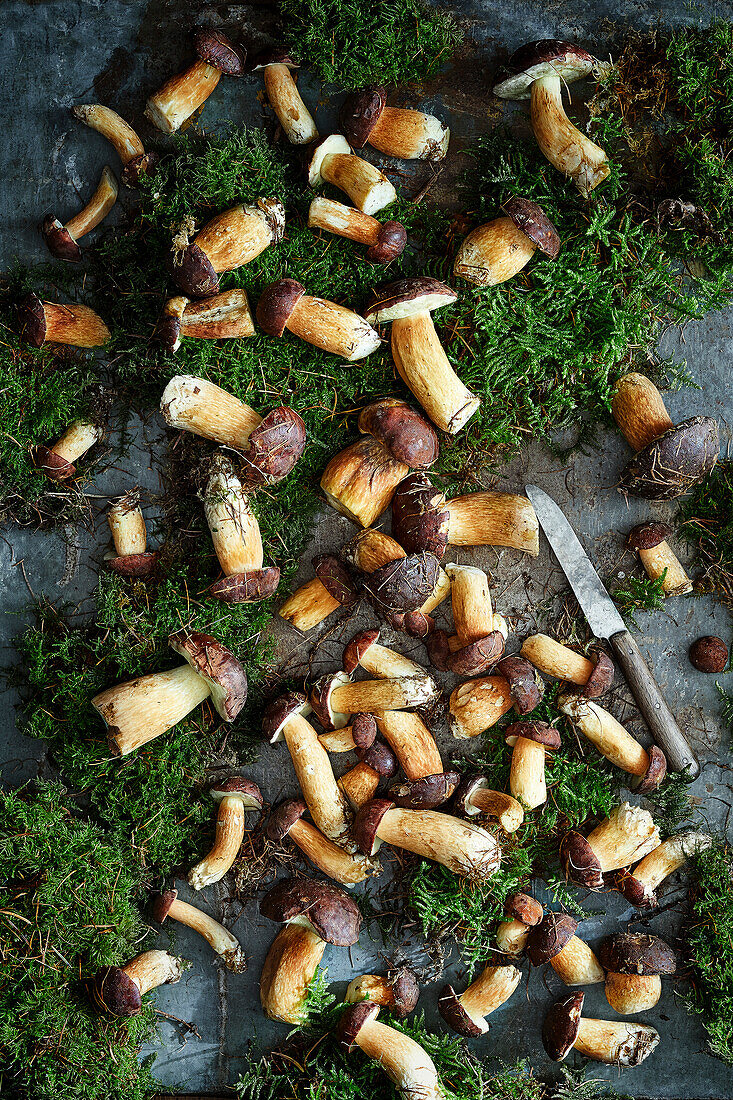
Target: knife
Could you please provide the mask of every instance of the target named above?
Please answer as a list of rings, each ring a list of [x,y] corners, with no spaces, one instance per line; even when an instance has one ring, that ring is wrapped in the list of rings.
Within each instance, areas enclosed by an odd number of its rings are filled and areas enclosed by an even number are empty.
[[[679,727],[641,653],[566,517],[554,500],[538,487],[527,484],[526,492],[535,509],[540,524],[594,635],[608,641],[616,654],[636,703],[655,740],[665,754],[670,770],[684,772],[692,779],[699,774],[700,768],[696,756]]]

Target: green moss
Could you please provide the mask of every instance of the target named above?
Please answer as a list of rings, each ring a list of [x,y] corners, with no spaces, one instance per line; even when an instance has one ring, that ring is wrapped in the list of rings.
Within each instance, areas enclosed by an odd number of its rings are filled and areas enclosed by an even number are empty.
[[[721,461],[706,480],[699,485],[681,503],[677,518],[680,523],[679,532],[694,552],[694,563],[701,568],[701,574],[695,578],[695,589],[704,592],[713,592],[728,602],[733,601],[733,461]]]
[[[663,609],[665,602],[663,583],[666,572],[666,568],[662,575],[656,578],[627,575],[623,583],[609,590],[610,594],[628,625],[639,630],[636,615],[639,610],[649,612]]]
[[[692,857],[693,871],[690,898],[690,911],[684,930],[685,949],[692,968],[692,990],[687,999],[688,1008],[699,1015],[707,1033],[710,1051],[729,1065],[733,1065],[733,867],[730,847],[720,839],[710,848]]]

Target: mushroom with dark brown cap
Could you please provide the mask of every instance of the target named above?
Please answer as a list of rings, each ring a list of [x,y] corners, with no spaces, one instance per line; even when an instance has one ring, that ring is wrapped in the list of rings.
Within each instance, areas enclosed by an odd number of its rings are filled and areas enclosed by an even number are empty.
[[[555,227],[538,204],[522,196],[514,196],[503,205],[504,214],[488,223],[477,227],[464,239],[456,256],[453,269],[454,276],[479,286],[494,286],[509,280],[525,267],[537,249],[554,261],[560,252],[560,237]]]
[[[242,289],[232,289],[202,300],[192,301],[185,297],[173,297],[166,302],[155,332],[155,339],[164,349],[172,353],[177,352],[183,337],[208,340],[221,339],[241,339],[253,336],[255,331],[246,291]]]
[[[208,27],[196,27],[191,38],[198,59],[185,70],[172,77],[153,95],[148,99],[144,112],[146,117],[157,129],[167,133],[174,133],[203,105],[218,85],[221,75],[242,76],[245,70],[246,51],[242,48],[235,47],[222,32]]]
[[[458,686],[450,695],[448,721],[453,737],[460,739],[476,737],[490,728],[515,705],[508,681],[503,676],[495,675],[468,680]]]
[[[356,750],[360,762],[347,771],[339,780],[339,786],[348,799],[352,807],[356,811],[375,796],[381,779],[390,779],[397,773],[397,761],[389,745],[381,739],[377,739],[368,748]]]
[[[89,421],[75,420],[52,446],[38,445],[34,448],[33,455],[34,464],[49,479],[57,481],[69,480],[77,474],[75,462],[104,437],[104,432],[101,426]]]
[[[425,604],[430,600],[440,582],[442,570],[436,557],[428,551],[400,557],[362,577],[362,588],[377,612],[398,629],[405,625],[405,618],[412,613],[424,613]]]
[[[505,833],[514,833],[524,821],[524,811],[520,802],[509,794],[491,789],[489,781],[485,776],[475,774],[465,776],[456,791],[455,802],[456,809],[470,817],[481,815],[496,817]]]
[[[654,759],[643,747],[610,713],[595,702],[576,694],[561,694],[556,702],[559,710],[571,720],[573,727],[579,730],[605,758],[637,780],[634,789],[643,783],[645,792],[659,787],[666,774],[666,758],[658,746]]]
[[[656,936],[645,933],[622,932],[606,937],[599,947],[599,958],[606,971],[605,991],[608,1002],[613,1009],[623,1015],[647,1011],[657,1004],[661,995],[661,975],[672,975],[676,969],[676,959],[674,951],[665,941]]]
[[[242,973],[248,968],[245,954],[239,942],[231,932],[213,918],[196,907],[179,900],[177,890],[170,889],[160,893],[153,894],[151,900],[152,917],[161,924],[169,917],[193,929],[207,941],[229,971],[235,973]]]
[[[56,258],[78,263],[82,258],[82,252],[77,241],[90,232],[103,221],[116,202],[118,194],[118,187],[116,179],[110,168],[105,166],[94,194],[84,208],[65,224],[51,214],[46,215],[42,224],[42,234],[49,250]]]
[[[555,728],[542,721],[531,721],[525,720],[512,723],[506,730],[506,742],[512,749],[512,757],[509,782],[512,795],[520,801],[526,809],[534,809],[544,804],[547,797],[545,770],[545,760],[547,751],[557,751],[561,744],[560,734]]]
[[[241,484],[227,455],[219,451],[212,460],[204,496],[204,508],[216,555],[224,576],[209,587],[208,594],[226,603],[254,603],[271,597],[277,589],[280,577],[280,569],[274,566],[263,567],[263,548],[258,520],[251,509]]]
[[[672,533],[672,528],[667,524],[655,521],[650,521],[635,525],[627,535],[626,544],[629,549],[638,553],[640,561],[646,573],[652,580],[661,582],[662,591],[665,597],[690,594],[693,585],[684,568],[667,540]]]
[[[306,445],[305,423],[295,411],[285,406],[274,407],[263,418],[253,409],[231,394],[205,379],[180,374],[169,381],[161,397],[161,412],[168,426],[193,433],[239,451],[244,465],[243,474],[249,485],[274,484],[288,475],[296,464]]]
[[[371,215],[333,200],[318,196],[311,201],[308,214],[308,227],[315,229],[320,229],[367,246],[366,258],[372,263],[386,265],[401,255],[407,243],[407,233],[402,223],[392,220],[381,223]]]
[[[521,891],[507,897],[504,907],[504,915],[506,919],[498,925],[496,937],[498,950],[511,956],[519,956],[525,950],[530,931],[535,926],[543,919],[544,913],[542,905],[530,896]]]
[[[359,668],[364,669],[370,676],[382,679],[405,677],[425,677],[433,683],[432,679],[421,665],[397,651],[379,643],[380,630],[362,630],[355,635],[344,649],[342,659],[344,672],[351,677]]]
[[[121,176],[123,183],[131,187],[136,187],[142,176],[151,172],[157,163],[159,157],[154,153],[146,153],[142,141],[134,130],[119,114],[108,107],[98,104],[75,105],[71,111],[77,119],[106,138],[112,145],[120,158],[123,168]]]
[[[319,741],[329,752],[338,753],[350,752],[354,750],[364,752],[374,744],[377,732],[377,725],[375,716],[363,713],[358,713],[351,716],[350,725],[319,735]]]
[[[351,1004],[367,1001],[380,1005],[389,1009],[393,1015],[399,1019],[404,1019],[415,1009],[419,998],[419,985],[415,974],[406,967],[402,966],[388,972],[386,976],[373,974],[365,974],[351,980],[346,990],[344,1001]]]
[[[450,135],[450,131],[437,117],[421,111],[387,106],[387,93],[383,87],[370,86],[347,97],[342,106],[340,113],[341,126],[350,145],[355,149],[360,149],[369,144],[386,155],[409,160],[415,159],[438,161],[446,157]]]
[[[381,1007],[373,1001],[362,1001],[348,1007],[340,1017],[336,1034],[340,1046],[350,1053],[356,1044],[370,1059],[376,1062],[397,1088],[404,1100],[442,1100],[444,1095],[434,1063],[423,1047],[405,1033],[383,1024],[376,1019]]]
[[[432,661],[438,667],[461,676],[477,676],[489,670],[502,657],[508,631],[503,617],[494,614],[486,573],[480,569],[466,565],[448,564],[445,569],[451,581],[452,608],[457,643],[454,650],[447,634],[434,633],[428,641],[428,651]]]
[[[605,152],[574,126],[565,113],[562,101],[562,88],[599,71],[600,63],[585,50],[570,43],[557,40],[543,40],[524,45],[512,55],[508,63],[509,76],[494,87],[494,94],[504,99],[530,99],[531,124],[540,149],[549,162],[573,182],[583,197],[588,197],[593,189],[606,179],[610,170]]]
[[[591,1059],[624,1068],[639,1065],[653,1052],[660,1040],[659,1033],[653,1028],[636,1022],[598,1020],[581,1017],[585,994],[580,991],[564,1001],[556,1002],[545,1016],[542,1033],[542,1040],[545,1051],[553,1061],[563,1061],[572,1049]]]
[[[544,674],[562,680],[571,682],[583,688],[578,694],[585,699],[595,699],[605,693],[613,684],[615,673],[613,662],[603,650],[597,647],[591,651],[592,659],[581,654],[545,634],[539,633],[526,638],[519,653]]]
[[[106,689],[95,695],[91,702],[106,724],[110,749],[116,755],[127,755],[175,726],[193,710],[209,698],[220,717],[227,722],[233,722],[243,707],[247,697],[247,678],[244,668],[231,651],[213,636],[197,631],[180,630],[169,636],[168,643],[174,651],[185,658],[185,663],[174,669],[141,676]]]
[[[266,333],[275,338],[280,338],[286,329],[299,338],[325,351],[351,362],[365,358],[381,345],[380,337],[367,321],[351,310],[332,301],[308,295],[303,285],[290,277],[267,285],[259,299],[256,311],[257,322]]]
[[[322,476],[320,484],[328,502],[334,509],[365,528],[370,526],[388,506],[400,481],[413,469],[423,469],[432,465],[438,457],[439,445],[435,431],[423,417],[403,401],[387,398],[366,406],[359,415],[358,424],[362,437],[330,460]]]
[[[17,311],[20,334],[23,340],[35,347],[41,347],[48,342],[83,348],[93,348],[103,346],[111,337],[111,332],[100,316],[91,308],[80,303],[58,303],[42,300],[32,291],[18,304]]]
[[[486,966],[480,975],[467,988],[460,996],[451,984],[444,985],[438,1000],[438,1008],[442,1017],[452,1030],[468,1038],[473,1038],[488,1033],[489,1025],[485,1018],[508,1000],[516,989],[522,977],[521,972],[514,966],[510,964],[497,966]]]
[[[655,500],[670,500],[687,493],[711,472],[718,459],[720,445],[718,423],[712,417],[694,416],[674,425],[668,414],[659,391],[646,376],[633,372],[625,375],[617,382],[612,402],[612,414],[620,430],[636,453],[626,466],[619,481],[619,489],[633,495]]]
[[[330,554],[322,554],[311,559],[316,576],[302,585],[279,607],[278,614],[298,630],[304,633],[321,623],[340,607],[351,607],[358,598],[357,587],[346,566],[336,557]]]
[[[431,277],[403,278],[372,291],[364,316],[374,324],[392,323],[391,348],[394,361],[401,378],[431,419],[441,430],[455,434],[471,419],[480,406],[480,399],[470,392],[460,380],[445,353],[432,320],[432,311],[457,301],[457,294],[445,284]]]
[[[187,877],[188,882],[197,892],[220,881],[232,867],[240,851],[245,832],[245,816],[248,811],[261,812],[264,804],[260,789],[254,782],[240,775],[231,775],[212,784],[208,792],[218,806],[214,842],[208,854],[190,870]]]
[[[525,715],[531,713],[540,703],[544,694],[544,686],[532,665],[523,658],[517,655],[509,655],[502,658],[496,665],[496,671],[507,680],[514,703],[515,709],[519,715]]]
[[[300,66],[283,47],[272,47],[261,52],[253,60],[250,67],[252,72],[262,72],[267,98],[289,142],[295,145],[305,145],[317,139],[319,135],[316,125],[298,90],[293,74]]]
[[[357,905],[344,890],[328,883],[306,879],[289,878],[279,882],[267,892],[260,902],[261,915],[286,925],[277,935],[268,952],[260,978],[260,998],[265,1015],[272,1019],[296,1025],[302,1022],[308,990],[328,944],[344,947],[352,946],[358,940],[362,918]]]
[[[147,575],[155,566],[159,557],[158,552],[147,551],[147,534],[145,522],[140,506],[138,491],[126,493],[113,504],[108,513],[107,517],[114,544],[114,553],[105,554],[105,566],[121,576],[138,577]]]
[[[707,635],[699,638],[690,646],[688,653],[691,665],[699,671],[709,674],[717,674],[725,670],[729,660],[728,646],[719,636]]]
[[[389,796],[399,807],[416,810],[425,809],[434,809],[446,802],[453,796],[460,782],[460,774],[455,771],[445,771],[435,774],[428,775],[412,780],[401,780],[389,788]]]
[[[617,890],[634,906],[641,909],[655,908],[658,904],[657,889],[664,880],[677,871],[684,867],[689,857],[710,847],[712,842],[709,836],[701,832],[689,831],[668,838],[656,847],[640,861],[634,869],[624,868],[616,875],[614,883]]]
[[[356,713],[379,713],[386,711],[409,709],[423,706],[434,699],[438,690],[435,684],[426,675],[412,676],[401,676],[385,679],[351,681],[345,673],[323,675],[314,685],[310,694],[310,703],[324,729],[333,729],[348,724],[349,715]]]
[[[603,875],[626,866],[653,851],[660,843],[659,831],[648,810],[625,802],[617,806],[585,839],[579,832],[572,830],[565,835],[560,846],[560,861],[567,878],[581,887],[598,890],[604,888]]]
[[[185,961],[162,950],[149,950],[135,957],[123,967],[107,966],[100,969],[95,976],[91,989],[93,1000],[99,1008],[114,1016],[123,1017],[138,1015],[142,1010],[142,998],[149,991],[161,985],[177,982],[186,966]]]
[[[345,192],[357,208],[365,214],[373,215],[396,200],[397,193],[389,179],[373,165],[364,159],[353,154],[348,142],[342,135],[332,134],[305,149],[305,162],[307,181],[312,188],[320,187],[326,182]]]
[[[313,825],[303,819],[308,807],[303,799],[291,798],[280,803],[271,813],[267,825],[267,838],[279,845],[286,837],[293,842],[314,865],[331,878],[348,888],[379,872],[379,863],[361,855],[352,855],[324,835]]]
[[[528,935],[526,947],[528,956],[533,966],[540,966],[549,962],[562,981],[569,986],[588,985],[604,982],[605,973],[592,949],[577,935],[578,921],[569,915],[563,913],[547,912],[540,923],[532,927]]]

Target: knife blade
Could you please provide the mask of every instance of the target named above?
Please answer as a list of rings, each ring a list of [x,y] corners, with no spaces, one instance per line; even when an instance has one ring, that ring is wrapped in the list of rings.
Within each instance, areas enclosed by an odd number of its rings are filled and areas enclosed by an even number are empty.
[[[555,501],[536,485],[526,485],[525,490],[534,507],[540,524],[594,635],[609,641],[621,665],[635,701],[655,740],[665,754],[670,770],[686,772],[692,779],[699,774],[699,764],[692,749],[676,721],[642,655],[567,518]]]

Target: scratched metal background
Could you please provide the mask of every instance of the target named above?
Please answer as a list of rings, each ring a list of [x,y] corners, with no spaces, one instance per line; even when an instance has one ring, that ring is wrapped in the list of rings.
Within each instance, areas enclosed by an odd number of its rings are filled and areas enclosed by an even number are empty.
[[[269,4],[210,4],[161,0],[3,0],[0,98],[5,106],[0,161],[0,265],[46,258],[36,227],[45,210],[74,211],[111,153],[104,141],[71,120],[69,104],[99,100],[140,124],[145,98],[187,57],[185,30],[202,17],[239,33],[244,40],[259,45],[275,27],[275,12]],[[499,59],[525,40],[550,36],[577,38],[602,56],[610,50],[614,23],[646,28],[658,20],[673,25],[733,14],[726,0],[698,3],[693,11],[684,0],[503,0],[455,0],[456,13],[467,22],[471,41],[458,62],[428,89],[428,105],[449,120],[453,133],[449,166],[435,193],[447,195],[467,140],[492,125],[491,77]],[[178,985],[160,988],[155,999],[160,1009],[196,1024],[194,1036],[163,1020],[156,1069],[164,1088],[220,1094],[235,1080],[250,1043],[266,1045],[284,1037],[285,1029],[262,1018],[257,997],[258,973],[275,928],[250,903],[240,912],[222,888],[202,900],[234,927],[251,958],[249,972],[237,977],[215,969],[199,938],[180,929],[176,949],[196,963]],[[0,533],[0,639],[3,663],[13,661],[11,640],[27,620],[28,586],[52,600],[78,604],[93,590],[100,550],[107,538],[104,510],[107,497],[137,481],[154,495],[160,485],[156,464],[163,451],[163,429],[155,415],[144,424],[134,423],[136,444],[124,463],[112,464],[96,478],[91,505],[97,529],[66,532],[66,537],[7,528]],[[666,611],[640,618],[640,643],[705,764],[695,791],[712,823],[725,824],[729,798],[728,737],[722,732],[714,680],[692,672],[685,655],[690,640],[705,632],[730,636],[729,614],[706,598],[670,601]],[[610,487],[626,452],[617,435],[602,438],[600,453],[576,456],[564,467],[536,441],[499,477],[499,487],[518,490],[527,479],[538,482],[558,499],[604,572],[622,574],[632,566],[618,533],[651,514],[664,519],[672,510],[623,500]],[[660,1004],[645,1018],[662,1033],[662,1045],[643,1066],[622,1074],[610,1067],[592,1065],[592,1074],[638,1096],[680,1098],[733,1096],[733,1072],[706,1054],[704,1032],[678,1001],[680,987],[668,981]],[[687,327],[682,350],[701,388],[670,396],[668,406],[674,420],[701,411],[719,416],[727,448],[733,403],[730,391],[733,311]],[[553,972],[534,975],[492,1019],[491,1035],[475,1043],[476,1050],[510,1062],[526,1056],[540,1076],[557,1075],[541,1048],[539,1033],[545,1008],[563,989]],[[531,563],[512,552],[461,551],[455,558],[491,569],[497,606],[515,621],[518,635],[533,630],[532,605],[563,589],[563,582],[544,547],[539,560]],[[199,124],[211,128],[226,120],[259,125],[265,121],[256,77],[222,80]],[[5,775],[11,785],[48,768],[42,745],[22,738],[15,730],[14,699],[7,693],[0,701]],[[326,957],[330,976],[340,990],[352,974],[382,965],[386,947],[365,937],[351,954],[331,948]],[[253,772],[271,801],[294,791],[284,748],[264,750]],[[598,909],[582,927],[591,943],[634,915],[615,895],[592,902]],[[340,546],[353,531],[347,520],[324,511],[310,552]],[[326,133],[339,97],[303,73],[301,86]],[[277,630],[280,659],[293,668],[306,659],[310,646],[287,628]],[[370,620],[368,613],[322,647],[323,666],[336,667],[344,639]],[[674,939],[681,915],[677,906],[652,919],[648,927]],[[443,1028],[434,1008],[439,981],[426,985],[421,1001],[430,1022]],[[588,1015],[609,1013],[601,987],[591,987],[585,1004]],[[615,700],[616,713],[638,730],[638,718],[621,692]],[[404,952],[417,966],[427,965],[427,957],[405,934]],[[445,975],[462,982],[461,966],[451,957]],[[665,342],[663,351],[681,351],[676,337]],[[684,890],[673,886],[668,899],[682,899]],[[446,755],[455,746],[443,738]]]

